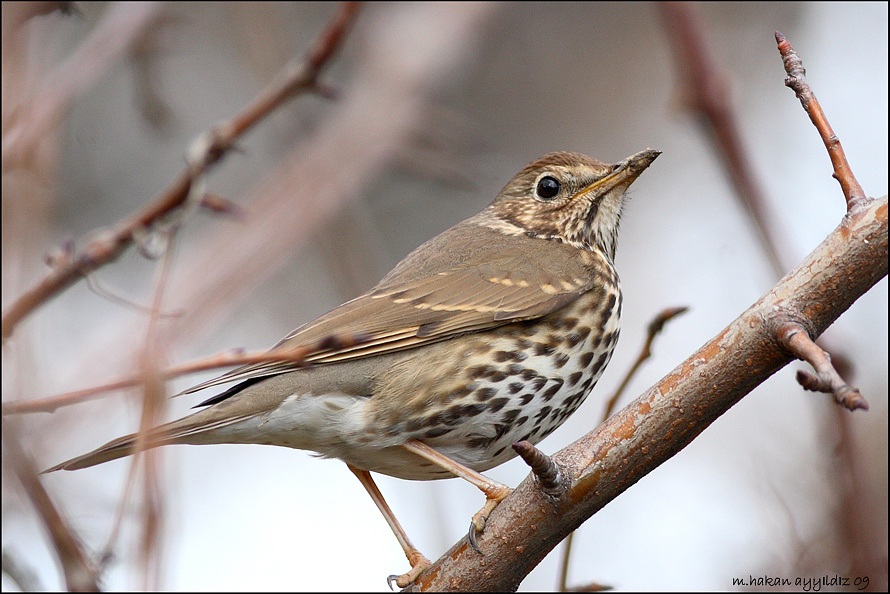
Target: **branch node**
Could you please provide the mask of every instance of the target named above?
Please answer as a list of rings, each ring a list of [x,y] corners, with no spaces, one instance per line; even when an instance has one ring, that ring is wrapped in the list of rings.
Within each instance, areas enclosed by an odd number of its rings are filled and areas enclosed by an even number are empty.
[[[66,238],[54,249],[45,255],[45,263],[52,269],[57,269],[68,265],[72,262],[75,252],[75,244],[73,238]]]
[[[542,491],[545,495],[554,500],[559,499],[566,492],[567,488],[563,480],[563,476],[557,464],[548,456],[527,441],[520,441],[512,444],[513,448],[517,453],[530,467],[534,475],[538,480]]]

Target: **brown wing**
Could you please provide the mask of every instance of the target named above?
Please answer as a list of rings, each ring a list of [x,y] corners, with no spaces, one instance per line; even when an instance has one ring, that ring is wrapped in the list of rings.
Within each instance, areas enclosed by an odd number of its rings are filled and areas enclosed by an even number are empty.
[[[361,335],[367,339],[353,346],[320,351],[307,357],[306,362],[317,364],[333,363],[421,346],[459,334],[483,330],[518,321],[544,316],[569,303],[603,280],[594,273],[593,254],[554,241],[516,236],[506,238],[497,231],[475,225],[468,229],[471,220],[447,231],[413,252],[372,290],[340,306],[292,332],[276,345],[272,350],[313,344],[330,336]],[[259,378],[293,370],[296,366],[287,362],[268,362],[244,366],[188,390],[192,392],[217,384]]]

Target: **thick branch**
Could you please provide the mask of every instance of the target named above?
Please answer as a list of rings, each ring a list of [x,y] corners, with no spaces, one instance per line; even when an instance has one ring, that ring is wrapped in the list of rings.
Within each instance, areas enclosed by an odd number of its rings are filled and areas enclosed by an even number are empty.
[[[776,319],[796,318],[808,328],[811,336],[818,336],[859,298],[888,273],[887,197],[869,201],[850,213],[823,243],[761,299],[671,373],[599,427],[552,457],[569,483],[568,493],[555,504],[544,497],[536,480],[528,477],[492,514],[478,542],[484,558],[470,548],[463,538],[422,574],[413,589],[434,590],[514,590],[551,549],[588,518],[652,470],[674,456],[719,417],[753,389],[792,360],[792,355],[778,340],[773,330]]]

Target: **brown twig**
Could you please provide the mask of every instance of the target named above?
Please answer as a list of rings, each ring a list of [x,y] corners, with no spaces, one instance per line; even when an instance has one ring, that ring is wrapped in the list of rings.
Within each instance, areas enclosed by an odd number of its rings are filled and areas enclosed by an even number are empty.
[[[832,364],[829,355],[812,340],[804,327],[799,322],[787,321],[778,326],[776,335],[782,345],[798,358],[809,363],[815,369],[816,375],[804,370],[798,370],[796,377],[801,386],[808,390],[832,394],[836,402],[852,411],[858,409],[868,410],[868,404],[857,389],[850,386],[842,379]]]
[[[156,590],[160,587],[162,532],[165,506],[159,473],[156,451],[147,449],[149,431],[157,426],[162,416],[166,401],[166,392],[158,368],[159,361],[158,344],[155,331],[150,330],[146,338],[152,342],[146,346],[142,359],[142,382],[144,387],[139,427],[136,437],[135,450],[141,453],[130,467],[128,480],[135,481],[137,474],[137,462],[140,457],[144,461],[141,479],[142,495],[140,501],[142,528],[139,541],[139,559],[143,577],[142,589],[146,591]],[[129,498],[120,498],[120,505],[125,506]],[[113,548],[109,544],[106,548],[106,559]],[[123,521],[123,514],[118,514],[118,520]]]
[[[23,449],[17,437],[17,433],[13,425],[4,420],[2,424],[2,437],[8,456],[5,456],[48,532],[63,572],[67,590],[72,591],[99,591],[98,575],[96,568],[69,527],[40,481],[33,462]]]
[[[784,83],[793,90],[816,128],[825,145],[834,169],[833,176],[840,184],[845,197],[848,213],[857,208],[861,208],[870,201],[850,168],[840,141],[834,133],[820,104],[806,81],[802,60],[781,32],[775,31],[775,37],[787,76]],[[796,329],[786,325],[782,334],[783,342],[795,355],[811,364],[817,372],[815,376],[804,370],[797,371],[797,380],[805,389],[832,393],[836,401],[851,410],[859,408],[868,410],[868,404],[857,390],[848,386],[831,363],[829,354],[816,345],[802,327]]]
[[[230,351],[171,366],[158,372],[160,377],[165,380],[193,373],[227,367],[270,362],[285,362],[297,366],[304,365],[307,358],[314,354],[333,349],[356,346],[369,341],[372,337],[359,333],[346,335],[328,336],[312,344],[299,346],[288,350],[276,350],[248,353],[237,351]],[[84,402],[107,396],[108,392],[132,387],[140,384],[144,380],[140,374],[111,381],[104,384],[45,398],[5,403],[2,406],[2,415],[44,412],[52,412],[59,408]]]
[[[273,83],[262,92],[236,116],[199,136],[189,149],[189,165],[178,177],[172,185],[141,211],[96,235],[70,262],[56,268],[12,303],[3,314],[0,334],[4,340],[11,336],[17,324],[44,302],[88,274],[117,258],[134,240],[134,235],[152,226],[183,205],[189,196],[193,183],[232,149],[240,137],[287,100],[301,93],[313,90],[323,69],[340,46],[358,11],[358,3],[346,1],[318,39],[301,67],[288,66],[282,79]]]
[[[684,104],[699,116],[698,120],[707,131],[746,211],[755,224],[768,258],[777,275],[781,276],[789,267],[782,259],[782,255],[789,253],[785,245],[785,236],[775,228],[773,220],[768,216],[767,201],[755,174],[740,134],[727,75],[718,65],[707,42],[704,25],[697,5],[689,2],[663,2],[657,4],[670,40],[682,87],[679,92]]]
[[[139,428],[135,440],[135,451],[142,452],[147,449],[150,431],[158,425],[162,417],[166,402],[166,391],[160,368],[164,359],[160,330],[165,294],[168,284],[182,219],[178,219],[164,234],[163,255],[158,265],[152,305],[141,358],[141,369],[143,394]],[[164,517],[163,493],[158,478],[157,457],[153,451],[144,455],[145,464],[142,476],[142,531],[139,550],[143,577],[143,590],[157,590],[161,567],[161,529]],[[136,457],[130,467],[130,480],[134,480],[137,468]],[[193,190],[204,182],[202,178],[198,184],[193,184]],[[195,197],[190,195],[189,201],[196,205]],[[205,193],[201,191],[197,201]],[[127,499],[121,499],[122,506]]]
[[[529,466],[540,484],[541,491],[550,498],[558,499],[566,492],[566,486],[563,481],[562,474],[559,468],[550,457],[545,454],[528,441],[520,441],[512,444],[513,448],[517,453]]]
[[[238,204],[218,194],[209,192],[205,192],[201,200],[201,206],[209,211],[231,217],[237,220],[243,220],[246,215],[245,210]]]
[[[776,31],[775,35],[778,49],[782,57],[785,70],[788,75],[784,83],[793,90],[819,133],[827,150],[834,169],[833,176],[840,184],[846,200],[848,211],[858,207],[868,199],[863,189],[852,172],[839,139],[834,133],[820,104],[806,81],[805,70],[801,59],[781,32]]]

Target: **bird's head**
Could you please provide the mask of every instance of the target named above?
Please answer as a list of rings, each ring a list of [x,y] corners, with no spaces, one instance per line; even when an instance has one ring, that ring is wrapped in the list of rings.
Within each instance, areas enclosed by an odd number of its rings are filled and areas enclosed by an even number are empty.
[[[614,260],[620,216],[626,191],[632,183],[654,160],[661,152],[648,149],[614,164],[607,164],[578,153],[562,152],[550,153],[532,162],[507,183],[485,213],[494,226],[505,232],[522,233],[530,237],[561,241],[588,250],[598,248]]]

